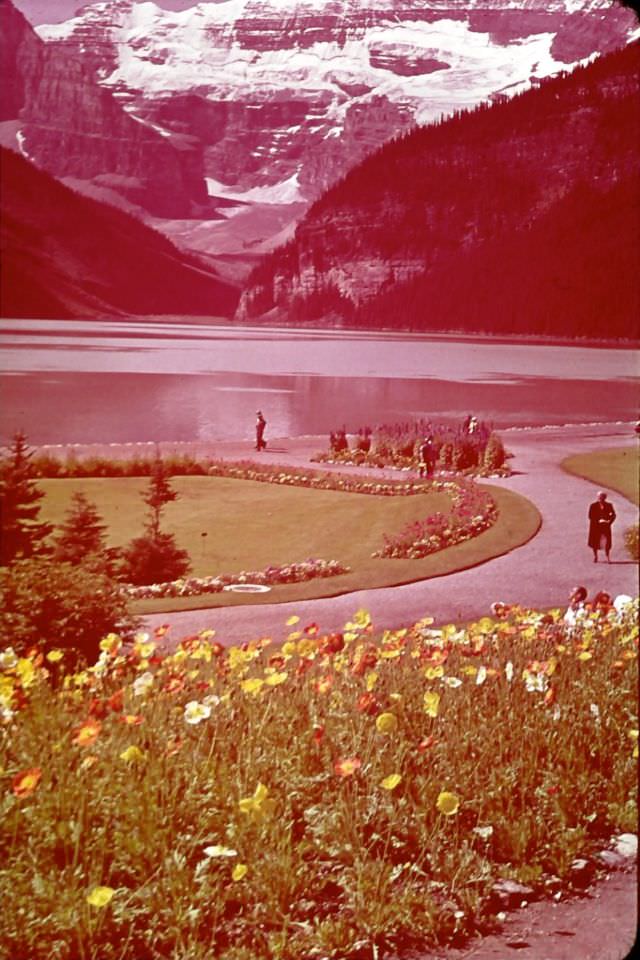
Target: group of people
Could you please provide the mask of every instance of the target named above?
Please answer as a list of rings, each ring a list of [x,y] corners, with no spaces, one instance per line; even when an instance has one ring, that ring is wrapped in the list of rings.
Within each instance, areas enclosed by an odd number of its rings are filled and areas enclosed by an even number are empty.
[[[600,550],[604,550],[607,562],[611,562],[610,557],[612,542],[612,525],[616,518],[615,508],[608,500],[606,491],[599,491],[596,501],[590,504],[588,514],[589,525],[588,538],[588,546],[593,550],[593,562],[598,562],[598,554]],[[419,448],[418,455],[419,459],[418,466],[420,478],[432,477],[437,459],[433,435],[431,434],[424,438]],[[267,421],[259,409],[256,413],[256,440],[255,449],[259,452],[266,449],[267,441],[263,438]],[[477,419],[473,416],[469,415],[465,421],[464,428],[470,435],[477,430]]]

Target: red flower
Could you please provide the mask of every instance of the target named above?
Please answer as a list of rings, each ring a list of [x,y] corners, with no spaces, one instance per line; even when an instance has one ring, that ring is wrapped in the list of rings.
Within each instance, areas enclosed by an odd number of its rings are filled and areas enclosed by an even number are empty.
[[[329,635],[323,639],[321,650],[323,653],[332,654],[340,652],[345,647],[345,642],[342,633],[335,633]]]
[[[318,725],[314,725],[313,730],[313,739],[316,744],[320,744],[324,737],[325,731],[324,726]]]
[[[380,704],[371,692],[366,692],[361,694],[357,701],[356,706],[358,712],[367,714],[373,716],[377,714],[381,708]]]
[[[123,710],[124,690],[120,689],[112,694],[108,699],[107,702],[109,709],[115,712],[119,712]]]

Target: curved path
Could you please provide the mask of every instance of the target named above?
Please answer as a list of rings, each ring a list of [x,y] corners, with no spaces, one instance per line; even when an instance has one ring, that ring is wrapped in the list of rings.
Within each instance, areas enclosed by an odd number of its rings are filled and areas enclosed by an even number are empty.
[[[508,430],[500,434],[512,455],[513,477],[490,481],[507,487],[529,498],[542,514],[542,527],[533,540],[505,555],[460,572],[400,586],[359,591],[335,597],[278,604],[248,605],[147,615],[146,629],[169,623],[173,640],[212,627],[220,643],[229,644],[268,635],[278,642],[289,632],[284,622],[295,613],[306,623],[316,622],[323,631],[339,630],[360,607],[369,611],[377,628],[395,628],[412,624],[424,616],[432,616],[436,624],[477,618],[489,613],[489,605],[495,600],[542,608],[565,604],[573,586],[583,583],[591,595],[602,588],[612,594],[638,594],[638,569],[625,552],[622,532],[638,519],[638,508],[614,491],[609,496],[617,511],[611,564],[594,564],[586,542],[588,505],[595,497],[597,485],[564,472],[559,465],[566,455],[617,446],[634,446],[638,442],[629,423]],[[308,459],[326,443],[325,438],[310,437],[270,441],[267,453],[256,454],[250,443],[222,443],[205,451],[212,456],[233,459],[258,459],[280,464],[318,467]]]

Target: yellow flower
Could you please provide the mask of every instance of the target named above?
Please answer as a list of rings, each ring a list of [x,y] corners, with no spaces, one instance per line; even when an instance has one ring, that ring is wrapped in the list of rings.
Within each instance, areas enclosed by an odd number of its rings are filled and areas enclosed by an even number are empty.
[[[122,645],[122,640],[116,633],[108,633],[99,643],[99,647],[101,651],[111,653],[116,653]]]
[[[99,908],[103,908],[110,902],[114,895],[115,891],[113,888],[106,886],[95,886],[86,897],[86,901],[92,906]]]
[[[265,682],[268,686],[276,686],[281,684],[286,681],[288,676],[287,672],[276,672],[271,674],[266,677]]]
[[[444,675],[444,669],[441,665],[433,667],[427,667],[424,674],[426,679],[430,680],[439,678]]]
[[[36,672],[32,661],[26,658],[19,659],[15,669],[16,673],[20,679],[23,688],[26,688],[34,682]]]
[[[295,643],[291,641],[288,641],[283,644],[282,648],[282,652],[283,656],[288,657],[293,656],[296,652],[296,647]]]
[[[274,800],[268,798],[268,788],[259,782],[254,792],[253,796],[240,799],[239,804],[241,812],[259,818],[272,813],[275,806]]]
[[[300,622],[300,617],[296,615],[292,615],[286,622],[286,626],[292,626]]]
[[[391,733],[397,729],[397,719],[393,713],[381,713],[376,720],[376,728],[380,733],[387,734]]]
[[[376,684],[378,677],[378,673],[372,671],[367,674],[365,679],[366,687],[366,691],[372,691]]]
[[[437,692],[429,691],[424,694],[424,709],[428,716],[435,718],[438,715],[440,696]]]
[[[438,810],[442,813],[448,816],[454,815],[458,811],[459,805],[459,797],[455,794],[443,790],[438,796],[436,804]]]
[[[578,655],[578,659],[582,661],[587,661],[592,658],[593,654],[589,651],[583,650]]]
[[[402,778],[400,774],[395,773],[390,775],[385,778],[380,782],[380,786],[386,790],[391,791],[395,789],[399,785],[402,780]]]
[[[381,658],[386,659],[393,659],[398,657],[402,654],[402,649],[396,648],[388,647],[386,648],[382,648],[380,654]]]
[[[120,759],[128,763],[142,762],[145,758],[145,754],[141,749],[134,745],[129,745],[120,755]]]
[[[260,678],[251,678],[243,681],[240,685],[243,692],[255,695],[259,693],[265,681]]]
[[[298,642],[297,649],[299,656],[304,657],[308,657],[315,653],[317,649],[317,643],[314,639],[306,637],[308,638],[303,638]]]
[[[63,658],[64,654],[63,650],[57,649],[53,649],[47,653],[46,657],[47,661],[52,663],[59,662]]]
[[[238,882],[244,878],[248,871],[247,865],[242,863],[238,863],[234,868],[231,875],[234,882]]]

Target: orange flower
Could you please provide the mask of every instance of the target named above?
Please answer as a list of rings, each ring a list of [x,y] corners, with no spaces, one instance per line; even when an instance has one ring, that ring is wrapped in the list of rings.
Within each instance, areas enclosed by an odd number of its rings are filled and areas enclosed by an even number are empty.
[[[87,747],[93,744],[99,735],[102,724],[97,720],[88,719],[77,731],[71,742],[83,747]]]
[[[115,712],[119,712],[123,709],[124,691],[125,690],[121,689],[112,694],[108,699],[107,702],[109,709]]]
[[[22,798],[27,796],[34,792],[38,785],[42,776],[42,772],[40,768],[30,768],[19,773],[13,778],[12,785],[13,792],[15,796]]]
[[[337,774],[343,777],[347,777],[353,775],[361,766],[361,760],[356,757],[351,758],[344,758],[335,762],[334,769]]]
[[[120,717],[120,722],[124,723],[128,725],[139,725],[143,722],[144,718],[140,715],[135,715],[127,714]]]
[[[320,678],[316,683],[316,689],[319,694],[325,694],[329,693],[333,685],[333,675],[326,675]]]

